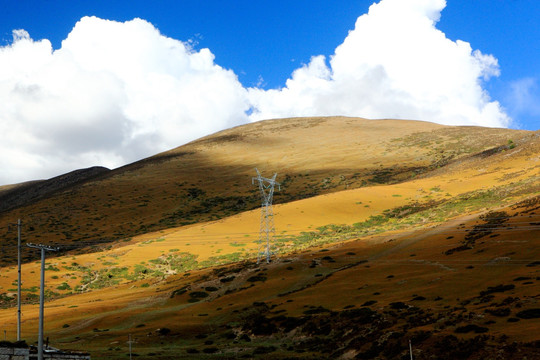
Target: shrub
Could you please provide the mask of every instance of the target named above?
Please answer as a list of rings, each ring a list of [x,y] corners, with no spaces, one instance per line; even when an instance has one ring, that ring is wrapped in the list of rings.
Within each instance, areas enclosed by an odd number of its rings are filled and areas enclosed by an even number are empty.
[[[65,282],[64,282],[56,288],[59,290],[69,290],[71,289],[70,285]]]
[[[171,330],[168,328],[161,328],[157,330],[158,334],[161,335],[165,336],[169,334],[170,334]]]
[[[514,289],[515,287],[516,286],[512,284],[506,285],[501,285],[503,284],[492,287],[488,287],[488,289],[480,292],[480,296],[484,296],[490,294],[499,292],[503,292]]]
[[[540,308],[532,308],[534,309],[529,309],[521,311],[516,314],[516,316],[522,319],[531,319],[540,318]]]
[[[485,327],[481,327],[473,324],[463,326],[459,327],[458,326],[455,330],[456,333],[467,333],[472,331],[475,333],[484,333],[489,331],[489,329]]]
[[[392,309],[396,310],[405,309],[409,307],[404,303],[402,302],[394,302],[389,304],[391,308]]]
[[[191,302],[197,302],[209,296],[209,294],[203,291],[194,291],[189,294],[190,298],[188,301]]]
[[[360,306],[370,306],[375,304],[376,303],[378,302],[375,300],[369,300],[365,302]]]
[[[510,311],[511,312],[509,308],[497,308],[495,309],[486,309],[485,312],[495,316],[501,317],[504,317],[510,315]]]
[[[263,282],[267,280],[267,277],[260,275],[256,275],[247,279],[248,282],[252,282],[263,281]]]
[[[277,350],[277,348],[273,346],[257,346],[254,351],[253,354],[265,354],[273,352]]]
[[[303,313],[307,315],[316,314],[324,313],[326,312],[330,312],[330,310],[325,308],[321,306],[311,309],[305,310]]]
[[[210,348],[205,348],[204,347],[203,352],[209,354],[213,354],[219,351],[220,350],[216,347],[208,347]]]

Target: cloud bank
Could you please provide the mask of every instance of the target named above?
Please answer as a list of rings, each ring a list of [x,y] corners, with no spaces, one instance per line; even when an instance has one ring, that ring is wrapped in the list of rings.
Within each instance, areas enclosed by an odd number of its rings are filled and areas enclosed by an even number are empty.
[[[284,88],[266,91],[259,89],[249,89],[249,98],[253,108],[252,119],[278,118],[287,116],[338,115],[358,116],[370,118],[392,118],[425,120],[450,125],[475,125],[499,127],[508,126],[510,121],[498,102],[490,100],[489,96],[482,86],[490,77],[499,75],[498,61],[492,56],[472,50],[470,44],[462,41],[451,41],[435,27],[446,4],[445,0],[385,0],[371,6],[368,14],[359,16],[354,28],[326,64],[325,56],[314,56],[309,63],[294,72]]]
[[[163,36],[153,25],[141,19],[137,19],[123,23],[86,16],[78,22],[58,50],[53,51],[49,40],[33,41],[23,29],[15,31],[12,45],[0,49],[0,135],[1,166],[0,184],[53,176],[78,168],[96,165],[115,167],[174,147],[207,134],[247,121],[247,94],[234,73],[215,64],[213,55],[207,48],[196,51],[186,43]]]
[[[473,50],[467,42],[449,40],[435,26],[446,4],[444,0],[383,0],[369,8],[369,13],[359,17],[354,28],[331,57],[313,56],[310,62],[293,72],[282,89],[243,88],[234,72],[218,66],[210,49],[195,50],[188,43],[163,36],[152,24],[140,19],[120,23],[87,16],[78,22],[58,50],[53,50],[49,40],[34,41],[25,30],[14,30],[12,44],[0,48],[0,184],[50,177],[79,168],[97,165],[116,167],[179,145],[219,130],[251,121],[281,117],[324,115],[343,115],[376,118],[418,119],[453,125],[509,126],[510,120],[497,101],[492,101],[483,87],[484,82],[500,73],[495,57]]]

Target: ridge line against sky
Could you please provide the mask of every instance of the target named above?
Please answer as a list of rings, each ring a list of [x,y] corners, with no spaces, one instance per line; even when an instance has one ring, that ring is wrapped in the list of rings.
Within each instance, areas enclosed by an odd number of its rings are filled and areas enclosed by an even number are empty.
[[[166,1],[150,8],[142,1],[95,2],[75,5],[65,0],[47,3],[38,1],[12,2],[1,0],[4,12],[0,17],[0,159],[0,184],[47,178],[79,168],[99,165],[114,168],[174,147],[219,130],[261,119],[295,116],[345,115],[372,118],[418,119],[452,125],[470,125],[538,129],[540,112],[538,83],[540,66],[528,60],[539,54],[540,32],[535,25],[540,6],[532,0],[498,1],[406,0],[310,2],[304,1],[266,3],[240,0],[233,5],[217,1],[186,3]]]

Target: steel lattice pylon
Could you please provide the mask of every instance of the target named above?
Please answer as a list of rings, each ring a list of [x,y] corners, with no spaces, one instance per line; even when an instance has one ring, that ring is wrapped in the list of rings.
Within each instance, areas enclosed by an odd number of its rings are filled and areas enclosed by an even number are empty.
[[[257,177],[252,177],[252,184],[258,181],[259,188],[262,202],[260,226],[259,243],[257,263],[259,263],[262,256],[266,256],[266,262],[269,263],[271,255],[270,245],[275,235],[275,227],[274,223],[272,203],[274,191],[274,186],[277,185],[280,191],[280,184],[275,181],[277,174],[276,172],[271,179],[262,177],[258,169],[255,169],[257,173]],[[266,248],[263,251],[263,247],[266,242]]]

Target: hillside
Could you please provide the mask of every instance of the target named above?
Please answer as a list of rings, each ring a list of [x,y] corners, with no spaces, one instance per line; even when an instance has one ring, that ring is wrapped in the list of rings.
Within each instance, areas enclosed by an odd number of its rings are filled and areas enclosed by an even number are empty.
[[[59,182],[54,179],[14,190],[0,192],[2,203],[0,214],[0,236],[4,239],[1,263],[12,263],[16,233],[8,225],[22,218],[25,225],[23,231],[24,241],[39,242],[84,248],[90,244],[109,243],[152,231],[223,218],[258,207],[260,203],[256,187],[250,183],[256,166],[263,174],[277,172],[284,189],[275,194],[275,203],[283,203],[338,191],[376,185],[397,183],[416,177],[429,176],[432,170],[490,151],[499,151],[508,146],[508,140],[516,144],[531,132],[473,127],[449,127],[417,121],[371,120],[337,117],[333,118],[305,118],[265,121],[238,127],[206,137],[175,149],[112,171],[101,170],[84,178],[76,177],[77,181]],[[36,258],[31,254],[25,254],[27,261]]]
[[[12,209],[25,206],[36,202],[42,199],[78,185],[109,171],[107,168],[99,167],[93,167],[88,169],[76,170],[66,174],[58,176],[48,180],[34,181],[29,182],[12,186],[0,187],[0,212],[6,212]]]
[[[539,324],[538,288],[539,228],[531,230],[530,224],[540,223],[540,196],[482,216],[464,216],[443,225],[410,232],[383,234],[287,254],[269,265],[259,266],[251,261],[186,273],[164,279],[148,278],[52,301],[47,306],[47,334],[59,346],[84,350],[92,349],[94,358],[106,359],[125,358],[127,353],[126,340],[130,333],[136,341],[134,352],[144,358],[167,359],[219,358],[230,359],[241,357],[305,359],[328,358],[391,359],[405,357],[409,338],[414,345],[415,359],[426,359],[433,355],[440,359],[472,358],[485,359],[496,353],[507,359],[537,358],[540,354],[536,330]],[[37,306],[24,306],[23,311],[25,321],[23,335],[34,337],[37,325]],[[0,320],[13,333],[14,311],[0,311]],[[71,258],[57,258],[51,265],[60,267]]]
[[[47,258],[46,334],[56,346],[90,351],[96,359],[126,359],[128,334],[134,335],[134,351],[144,359],[275,358],[408,359],[408,340],[412,341],[415,359],[495,358],[516,359],[540,357],[539,339],[535,331],[540,325],[540,309],[538,289],[540,256],[540,132],[464,127],[448,127],[424,122],[338,118],[268,120],[224,131],[123,168],[105,172],[77,181],[1,214],[4,225],[20,217],[28,223],[24,241],[80,245],[80,249]],[[265,176],[277,171],[283,189],[275,194],[276,258],[271,264],[255,264],[260,213],[256,187],[250,183],[256,166]],[[23,338],[36,339],[39,261],[29,261],[23,267]],[[9,265],[0,268],[0,320],[11,338],[15,332],[16,267]],[[12,227],[9,241],[1,243],[5,258],[14,252]],[[38,253],[24,250],[27,261]]]

